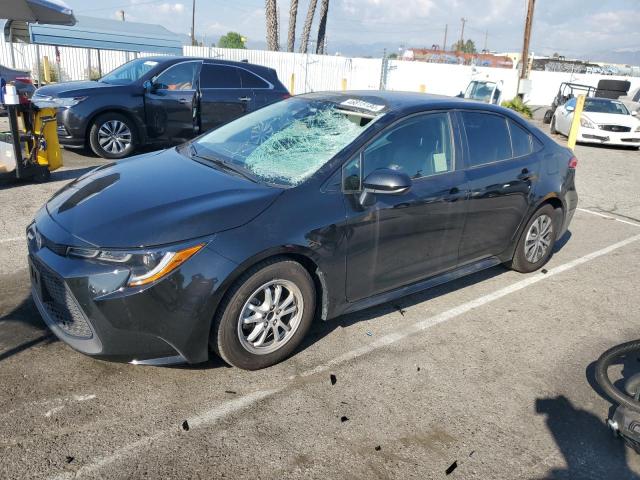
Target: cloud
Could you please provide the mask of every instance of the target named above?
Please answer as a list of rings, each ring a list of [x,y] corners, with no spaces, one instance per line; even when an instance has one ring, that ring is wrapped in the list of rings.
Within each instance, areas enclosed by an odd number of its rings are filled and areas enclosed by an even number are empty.
[[[185,8],[184,4],[180,3],[161,3],[158,8],[161,12],[166,13],[176,13],[180,14],[184,12]]]

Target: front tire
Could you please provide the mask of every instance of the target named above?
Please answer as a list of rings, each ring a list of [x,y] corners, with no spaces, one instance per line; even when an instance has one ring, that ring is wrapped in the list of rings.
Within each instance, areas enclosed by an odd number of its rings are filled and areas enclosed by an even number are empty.
[[[512,260],[509,267],[514,270],[523,273],[529,273],[538,270],[548,261],[552,254],[556,239],[556,210],[550,205],[545,205],[537,210],[527,224],[518,243]]]
[[[121,159],[131,155],[135,151],[137,140],[137,132],[133,121],[124,115],[114,112],[101,115],[95,119],[91,127],[89,135],[89,141],[92,151],[100,157],[107,159]]]
[[[281,257],[266,261],[257,265],[242,275],[226,295],[219,308],[212,328],[210,344],[214,351],[227,363],[236,367],[248,370],[256,370],[276,364],[288,357],[301,342],[311,326],[315,313],[315,302],[316,294],[313,280],[305,268],[295,261]]]

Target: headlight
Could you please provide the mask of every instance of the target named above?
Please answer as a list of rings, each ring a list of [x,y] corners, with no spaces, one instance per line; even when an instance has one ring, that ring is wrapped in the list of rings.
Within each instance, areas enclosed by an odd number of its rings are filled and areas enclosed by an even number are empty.
[[[595,124],[585,117],[581,117],[580,122],[582,127],[589,128],[593,129],[596,128]]]
[[[50,99],[53,103],[60,107],[70,107],[74,106],[88,98],[89,97],[83,96],[76,97],[57,97]]]
[[[640,126],[639,124],[637,128],[636,126],[635,132],[640,132]]]
[[[126,266],[131,271],[126,286],[133,287],[146,285],[156,281],[165,276],[177,268],[198,252],[205,244],[201,243],[196,245],[180,249],[169,247],[162,249],[147,251],[129,251],[105,250],[71,247],[67,250],[68,255],[83,258],[92,259],[96,261]]]

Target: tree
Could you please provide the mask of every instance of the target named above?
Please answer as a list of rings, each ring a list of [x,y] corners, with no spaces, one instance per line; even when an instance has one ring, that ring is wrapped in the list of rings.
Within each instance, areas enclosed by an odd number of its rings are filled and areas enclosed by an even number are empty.
[[[288,37],[287,48],[288,52],[294,52],[295,48],[295,42],[296,26],[298,6],[298,0],[291,0],[290,7],[289,16]]]
[[[242,49],[246,49],[245,42],[245,38],[237,32],[229,32],[220,38],[218,42],[218,47],[221,48]]]
[[[394,53],[389,54],[387,58],[393,60],[399,59],[398,58],[398,54],[394,52]]]
[[[322,0],[320,11],[320,19],[318,29],[318,33],[316,49],[317,54],[325,54],[326,30],[327,23],[329,4],[329,0]]]
[[[465,53],[472,53],[470,54],[477,53],[477,51],[475,45],[475,43],[470,39],[465,42],[460,40],[453,44],[453,51],[459,51]]]
[[[302,42],[300,48],[300,53],[307,53],[310,34],[317,4],[317,0],[310,0],[307,14],[303,30],[302,38]]]
[[[278,38],[278,20],[276,0],[265,0],[266,31],[267,49],[271,51],[279,51]]]

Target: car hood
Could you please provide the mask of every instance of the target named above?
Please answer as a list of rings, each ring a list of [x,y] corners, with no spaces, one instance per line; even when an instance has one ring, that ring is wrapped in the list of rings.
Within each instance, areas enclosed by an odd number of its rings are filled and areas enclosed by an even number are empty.
[[[597,124],[618,125],[630,127],[636,127],[640,125],[640,120],[631,115],[616,114],[592,112],[583,112],[582,116]]]
[[[253,219],[269,206],[283,190],[255,183],[246,179],[197,162],[183,155],[174,148],[106,165],[70,183],[52,197],[46,205],[47,212],[58,225],[78,239],[98,247],[127,248],[162,245],[204,236],[243,225]]]
[[[37,89],[35,95],[38,97],[67,97],[80,95],[100,89],[108,89],[121,88],[123,85],[114,85],[102,82],[94,81],[72,81],[47,85]]]

